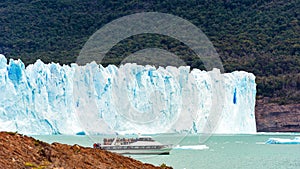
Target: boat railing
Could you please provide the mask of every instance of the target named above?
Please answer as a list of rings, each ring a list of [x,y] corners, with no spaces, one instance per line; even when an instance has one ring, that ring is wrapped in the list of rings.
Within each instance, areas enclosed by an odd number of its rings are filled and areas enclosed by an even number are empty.
[[[154,145],[148,146],[132,146],[128,145],[130,146],[114,146],[102,147],[103,149],[110,150],[144,150],[155,149],[170,148],[168,147],[159,145],[153,146]]]
[[[127,145],[138,141],[153,141],[151,140],[142,140],[139,138],[104,138],[103,141],[103,145],[114,145],[118,144],[119,146],[119,144],[123,145]]]

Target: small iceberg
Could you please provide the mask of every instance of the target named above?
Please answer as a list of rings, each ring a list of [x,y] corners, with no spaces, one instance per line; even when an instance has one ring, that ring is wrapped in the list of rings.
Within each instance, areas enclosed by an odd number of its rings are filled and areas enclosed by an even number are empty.
[[[270,138],[264,143],[267,144],[300,144],[300,137],[295,137],[294,139],[290,139],[274,138]]]
[[[209,149],[209,147],[205,145],[196,145],[182,146],[178,145],[174,147],[173,148],[173,149],[178,150],[202,150]]]

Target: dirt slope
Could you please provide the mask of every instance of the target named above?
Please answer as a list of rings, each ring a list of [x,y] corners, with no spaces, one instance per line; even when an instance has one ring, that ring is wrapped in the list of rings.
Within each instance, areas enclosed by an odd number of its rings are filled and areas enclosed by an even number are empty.
[[[31,137],[21,135],[16,133],[0,132],[0,168],[7,169],[30,168],[35,168],[39,169],[43,168],[70,169],[84,168],[85,169],[95,169],[99,168],[104,169],[116,168],[129,169],[147,169],[162,168],[160,167],[156,167],[150,164],[145,164],[139,161],[126,157],[113,153],[102,150],[82,147],[77,145],[70,146],[65,144],[55,143],[50,144],[42,142]]]
[[[300,104],[278,105],[280,104],[272,103],[267,103],[266,101],[262,100],[257,100],[255,110],[256,117],[257,131],[260,132],[300,132]]]

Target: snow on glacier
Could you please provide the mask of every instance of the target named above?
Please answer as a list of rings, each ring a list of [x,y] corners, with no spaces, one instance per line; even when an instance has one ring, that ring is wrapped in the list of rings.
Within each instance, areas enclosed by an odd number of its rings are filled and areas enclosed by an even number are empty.
[[[218,90],[215,85],[220,80],[212,78],[214,74],[218,73],[217,69],[208,72],[195,69],[191,71],[189,67],[175,67],[157,68],[148,65],[144,66],[133,64],[126,64],[119,67],[111,65],[104,67],[93,62],[84,66],[73,64],[69,66],[52,63],[46,64],[39,60],[25,68],[23,61],[10,59],[8,64],[6,57],[0,54],[0,131],[17,131],[24,134],[74,134],[82,132],[91,134],[98,133],[112,133],[116,132],[127,133],[151,133],[174,132],[187,132],[198,133],[207,132],[205,126],[212,126],[214,133],[256,133],[256,128],[254,111],[256,90],[255,78],[253,74],[241,71],[236,71],[231,73],[221,74],[222,83],[218,85],[225,94],[219,100],[218,105],[214,105],[216,97],[213,97],[213,91]],[[211,120],[211,110],[216,107],[221,107],[221,111],[214,115],[215,120]]]

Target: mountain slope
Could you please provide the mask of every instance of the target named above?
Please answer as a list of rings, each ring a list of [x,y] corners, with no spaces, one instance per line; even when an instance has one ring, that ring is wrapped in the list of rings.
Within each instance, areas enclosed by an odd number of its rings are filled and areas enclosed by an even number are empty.
[[[123,16],[139,12],[160,12],[172,14],[186,19],[194,24],[202,30],[212,42],[220,55],[226,72],[231,72],[235,70],[244,70],[255,74],[257,86],[257,100],[263,100],[280,105],[300,103],[300,0],[267,0],[263,1],[249,0],[230,0],[224,1],[194,0],[188,1],[178,0],[174,1],[170,0],[149,1],[123,0],[115,2],[102,0],[81,1],[77,0],[55,0],[51,1],[29,0],[2,0],[0,4],[0,52],[11,58],[22,58],[26,65],[35,62],[38,58],[46,62],[58,62],[62,64],[69,64],[74,62],[84,44],[93,33],[109,22]],[[202,62],[194,56],[192,51],[182,43],[172,38],[163,36],[142,34],[125,39],[114,47],[109,53],[107,58],[103,60],[102,65],[119,64],[123,58],[141,49],[152,47],[158,47],[179,55],[185,62],[193,68],[203,68]]]
[[[81,168],[92,169],[99,168],[97,169],[108,168],[142,168],[146,169],[159,168],[163,168],[167,169],[172,167],[156,167],[150,164],[145,164],[136,160],[103,150],[83,147],[76,145],[71,146],[65,144],[55,143],[49,144],[35,139],[31,137],[21,135],[16,133],[0,132],[0,145],[1,149],[0,154],[0,168],[15,168],[13,169],[22,168]]]

